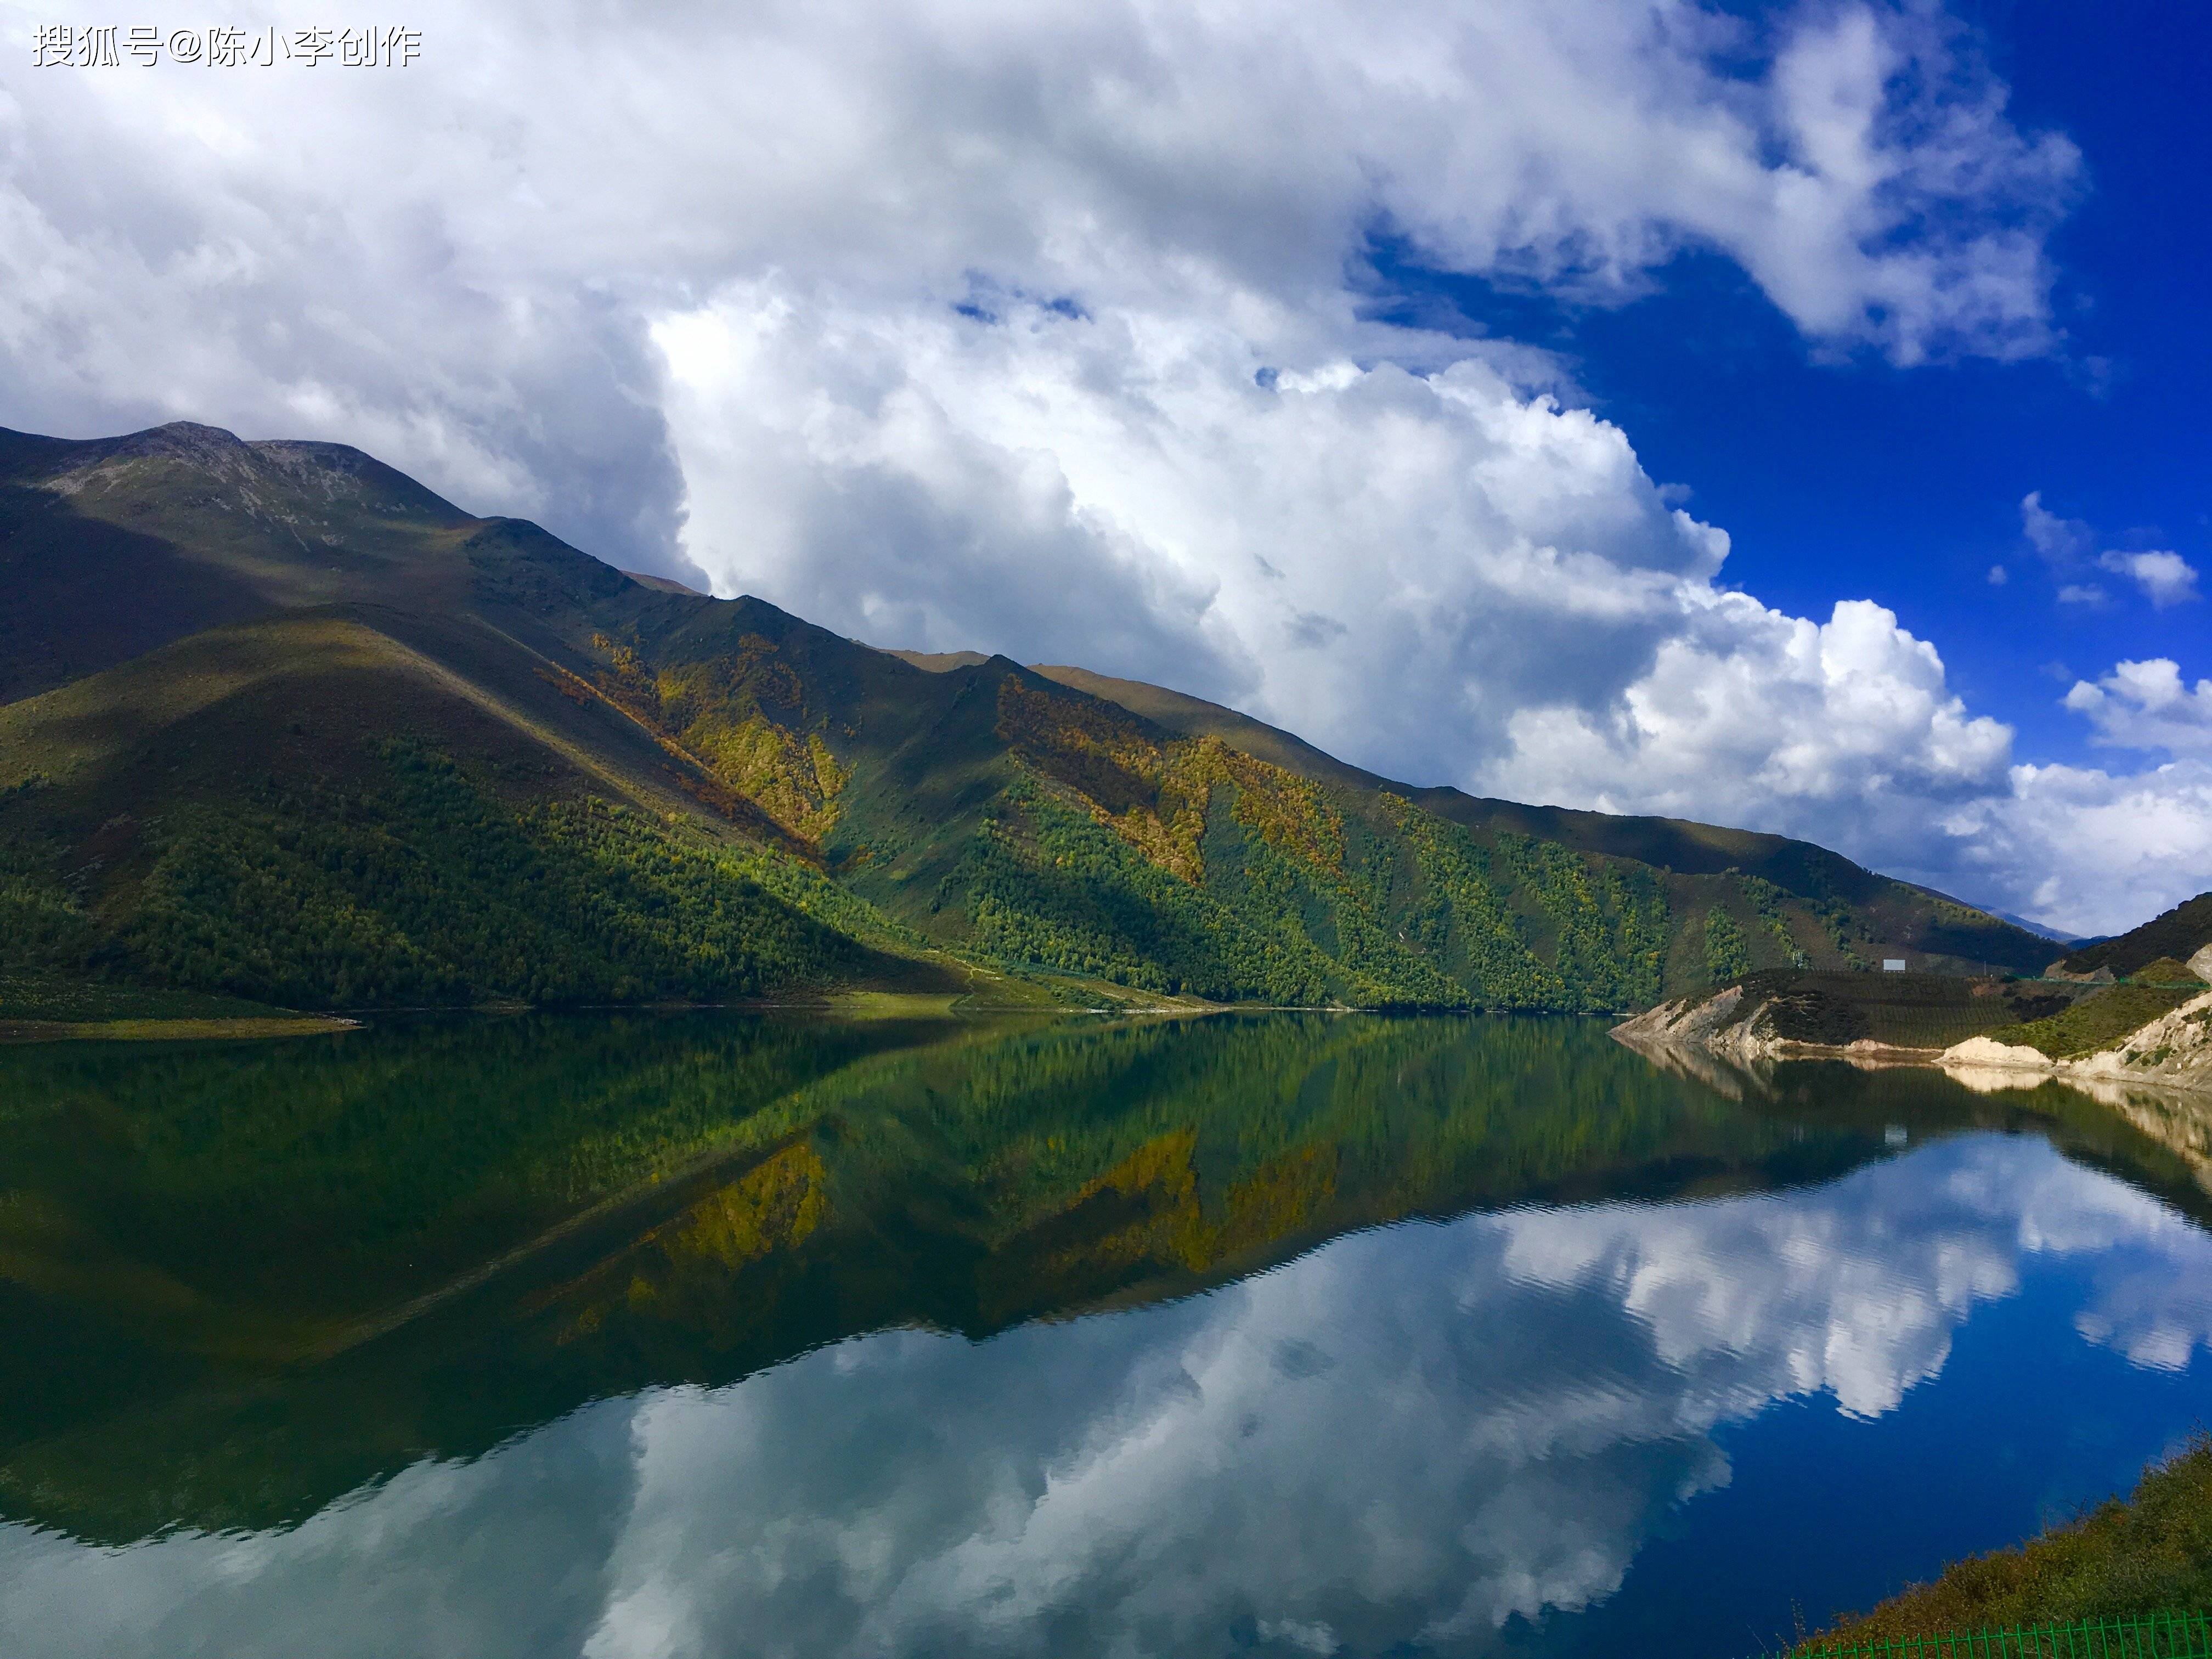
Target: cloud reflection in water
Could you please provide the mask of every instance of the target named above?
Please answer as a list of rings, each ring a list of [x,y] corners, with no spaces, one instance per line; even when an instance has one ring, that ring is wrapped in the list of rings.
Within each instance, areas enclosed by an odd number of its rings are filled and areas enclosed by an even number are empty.
[[[1674,1504],[1730,1480],[1716,1431],[1784,1399],[1826,1392],[1850,1418],[1877,1419],[1942,1369],[1975,1305],[2013,1294],[2032,1258],[2063,1259],[2083,1285],[2072,1329],[2140,1366],[2180,1368],[2212,1334],[2212,1238],[2127,1185],[2067,1162],[2037,1139],[1975,1135],[1929,1146],[1819,1188],[1697,1203],[1527,1209],[1343,1237],[1286,1266],[1182,1303],[1019,1328],[987,1342],[905,1330],[842,1342],[724,1389],[668,1389],[589,1407],[470,1464],[422,1464],[282,1534],[179,1536],[105,1552],[18,1527],[0,1530],[0,1648],[10,1653],[584,1655],[597,1659],[685,1654],[1176,1653],[1487,1650],[1509,1616],[1584,1607],[1610,1595]]]

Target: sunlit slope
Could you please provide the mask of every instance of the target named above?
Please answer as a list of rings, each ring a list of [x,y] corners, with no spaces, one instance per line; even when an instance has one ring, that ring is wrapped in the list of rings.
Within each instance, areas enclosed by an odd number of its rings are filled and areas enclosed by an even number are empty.
[[[211,992],[296,1007],[746,996],[847,984],[955,985],[902,943],[896,930],[774,842],[687,812],[686,778],[627,722],[523,681],[502,697],[497,672],[473,680],[357,620],[328,612],[298,612],[200,633],[118,667],[0,711],[0,1000],[34,1006],[49,983],[89,979]],[[445,654],[508,653],[456,636]]]
[[[98,842],[130,824],[173,826],[172,804],[282,800],[327,830],[349,788],[388,792],[395,744],[514,812],[579,812],[591,797],[644,809],[654,830],[822,877],[815,911],[872,945],[893,937],[1071,987],[1103,982],[1225,1001],[1630,1010],[1763,966],[1857,967],[1901,951],[1924,966],[2040,969],[2051,947],[2022,931],[1799,842],[1692,824],[1532,808],[1389,784],[1243,716],[1154,688],[966,653],[927,659],[870,649],[750,598],[725,602],[634,580],[522,521],[473,519],[359,453],[329,445],[246,444],[207,428],[178,427],[91,444],[0,437],[0,555],[20,580],[0,592],[0,629],[26,647],[0,709],[0,785],[35,784],[0,813],[17,876],[78,904],[102,940],[128,931],[146,860],[118,862]],[[305,970],[285,981],[297,998],[343,1003],[346,994]],[[598,975],[594,993],[647,994],[647,978]],[[144,953],[106,951],[104,972],[151,972]],[[239,991],[174,957],[161,972],[202,975],[191,988]],[[397,843],[430,828],[398,813],[386,826]],[[859,899],[840,921],[825,893]]]
[[[1900,950],[2032,971],[2051,959],[2057,948],[2017,929],[2001,934],[1992,927],[2002,919],[1872,872],[1820,846],[1784,836],[1668,817],[1608,814],[1475,797],[1453,787],[1418,787],[1395,783],[1338,761],[1300,738],[1231,709],[1172,690],[1062,665],[1041,665],[1036,672],[1127,708],[1182,736],[1214,736],[1300,775],[1324,782],[1395,792],[1438,816],[1480,833],[1506,832],[1554,842],[1579,852],[1634,860],[1684,876],[1744,876],[1817,902],[1847,905],[1867,924],[1868,934]]]
[[[452,549],[481,524],[383,464],[344,446],[282,442],[248,444],[217,429],[180,422],[121,438],[72,442],[0,430],[0,700],[8,702],[82,677],[204,628],[306,605],[398,599],[428,612],[450,614],[463,592]]]
[[[1763,965],[1859,966],[1900,951],[1929,966],[2041,969],[2051,947],[2021,930],[1799,842],[1700,826],[1523,808],[1376,781],[1241,716],[1163,723],[1192,703],[1167,692],[965,654],[932,659],[868,650],[758,602],[658,597],[584,637],[591,605],[572,602],[569,641],[591,660],[590,687],[708,765],[820,853],[836,877],[933,939],[981,955],[1228,1000],[1620,1009]]]

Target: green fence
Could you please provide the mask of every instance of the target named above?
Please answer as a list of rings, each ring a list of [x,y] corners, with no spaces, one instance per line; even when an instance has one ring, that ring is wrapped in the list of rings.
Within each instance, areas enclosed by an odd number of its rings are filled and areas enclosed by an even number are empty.
[[[1792,1650],[1792,1659],[2212,1659],[2212,1627],[2205,1613],[2166,1613],[2112,1620],[2094,1620],[1892,1638],[1859,1644],[1837,1644],[1815,1642]]]

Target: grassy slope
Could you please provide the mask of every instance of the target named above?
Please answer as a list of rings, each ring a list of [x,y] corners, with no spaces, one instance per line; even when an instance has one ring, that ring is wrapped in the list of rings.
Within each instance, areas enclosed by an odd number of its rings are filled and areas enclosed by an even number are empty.
[[[1176,695],[1102,680],[1104,699],[998,659],[905,659],[843,640],[754,600],[720,602],[636,583],[522,522],[474,520],[357,453],[322,445],[245,444],[205,428],[173,428],[87,445],[0,434],[1,555],[27,592],[64,601],[65,627],[0,600],[3,624],[30,646],[15,692],[106,658],[131,662],[0,710],[1,830],[111,936],[128,932],[172,802],[207,805],[276,793],[324,811],[393,737],[418,740],[515,814],[573,807],[585,793],[648,808],[704,857],[781,849],[786,874],[815,865],[873,909],[939,946],[1036,970],[1233,1000],[1621,1009],[1793,958],[1843,967],[1900,948],[2021,967],[2048,952],[2027,935],[1796,842],[1661,820],[1620,820],[1392,788],[1228,710],[1204,731]],[[82,548],[101,549],[111,618],[65,576]],[[112,601],[136,574],[175,599],[157,624]],[[197,638],[143,655],[159,628]]]
[[[946,976],[901,948],[899,930],[791,855],[643,807],[612,770],[573,764],[562,742],[394,641],[345,618],[310,613],[200,634],[108,673],[0,710],[0,833],[14,867],[0,872],[6,1014],[35,1018],[80,1000],[86,974],[173,993],[197,991],[301,1007],[436,1002],[724,998],[852,982],[935,987]]]
[[[1182,736],[1213,735],[1299,775],[1360,789],[1387,789],[1480,835],[1515,834],[1554,842],[1586,854],[1633,861],[1664,870],[1675,908],[1702,915],[1718,903],[1739,922],[1758,924],[1758,902],[1746,899],[1765,884],[1791,896],[1812,915],[1792,916],[1790,928],[1816,962],[1838,953],[1820,913],[1845,908],[1866,925],[1865,939],[1885,952],[1944,958],[1946,966],[2033,973],[2051,960],[2057,947],[1998,919],[1915,886],[1875,874],[1824,848],[1786,837],[1669,818],[1605,814],[1476,798],[1449,787],[1417,788],[1389,781],[1337,761],[1302,740],[1232,710],[1173,690],[1054,665],[1036,672],[1121,705]]]
[[[291,1012],[274,1006],[211,993],[114,983],[32,972],[0,976],[0,1018],[10,1022],[108,1024],[125,1020],[190,1021],[201,1022],[281,1017]]]
[[[2003,1042],[2031,1047],[2052,1058],[2070,1058],[2090,1054],[2110,1047],[2146,1024],[2172,1012],[2204,989],[2200,982],[2194,989],[2156,985],[2121,984],[2105,988],[2057,1014],[1995,1034]]]
[[[944,943],[1164,990],[1190,989],[1222,999],[1615,1007],[1656,993],[1664,923],[1632,877],[1531,847],[1481,848],[1446,823],[1375,792],[1326,788],[1214,742],[1180,738],[1118,708],[1068,690],[1000,659],[932,675],[803,624],[755,601],[700,611],[641,614],[605,644],[599,686],[696,751],[728,753],[731,779],[759,798],[781,796],[788,823],[818,833],[830,869],[884,908]],[[769,729],[819,741],[833,764],[826,769]]]
[[[1778,967],[1801,957],[1814,965],[1858,966],[1900,950],[1941,968],[2036,970],[2051,957],[2049,945],[1983,914],[1865,871],[1822,849],[1776,837],[1662,819],[1631,819],[1474,799],[1451,790],[1414,790],[1370,776],[1240,714],[1172,692],[1059,665],[1035,672],[1115,703],[1178,738],[1216,738],[1311,782],[1352,817],[1380,794],[1395,794],[1443,823],[1467,831],[1485,857],[1534,842],[1574,854],[1590,874],[1633,872],[1657,880],[1671,921],[1662,976],[1668,994],[1679,994],[1749,967]],[[1573,924],[1517,872],[1509,871],[1498,887],[1510,918],[1544,962],[1555,965],[1561,928]],[[909,659],[948,674],[975,670],[962,659]]]
[[[1820,1644],[1840,1644],[1949,1631],[2118,1617],[2167,1610],[2200,1611],[2212,1607],[2212,1443],[2200,1439],[2176,1457],[2147,1473],[2130,1501],[2108,1503],[2075,1522],[2053,1529],[2018,1549],[1999,1552],[1957,1564],[1930,1584],[1914,1587],[1862,1618],[1843,1621],[1817,1639]]]
[[[208,627],[263,617],[277,609],[400,599],[431,613],[450,613],[464,595],[450,547],[479,522],[374,459],[340,446],[292,443],[246,444],[214,428],[179,424],[118,439],[71,442],[0,430],[0,704],[50,690]]]

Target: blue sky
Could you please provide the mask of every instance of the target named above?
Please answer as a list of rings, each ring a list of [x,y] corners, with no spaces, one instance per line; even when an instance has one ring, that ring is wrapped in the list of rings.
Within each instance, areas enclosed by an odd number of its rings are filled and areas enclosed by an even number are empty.
[[[1768,828],[2073,933],[2123,928],[2212,884],[2212,674],[2197,574],[2209,561],[2202,453],[2205,23],[2188,7],[1938,5],[1925,0],[1310,0],[1291,14],[1256,0],[1109,0],[1077,11],[996,0],[751,0],[746,6],[451,0],[404,69],[33,66],[34,27],[107,21],[92,5],[1,3],[0,424],[86,436],[177,419],[360,445],[475,510],[526,515],[610,561],[763,597],[857,639],[1083,664],[1228,702],[1389,775],[1508,797]],[[236,21],[287,32],[325,20],[280,3]]]
[[[2053,311],[2064,338],[2051,352],[2010,363],[1977,358],[1900,368],[1875,352],[1820,353],[1730,261],[1692,252],[1656,274],[1650,296],[1621,307],[1577,305],[1422,265],[1385,244],[1374,250],[1383,312],[1447,301],[1474,331],[1549,344],[1570,360],[1595,409],[1625,427],[1653,476],[1691,486],[1687,506],[1732,534],[1727,577],[1777,606],[1806,615],[1871,593],[1916,634],[1940,642],[1953,686],[1975,708],[2001,714],[2039,757],[2094,763],[2106,757],[2061,700],[2071,684],[2124,658],[2173,657],[2190,679],[2212,673],[2212,626],[2203,602],[2156,607],[2128,582],[2094,570],[2060,578],[2044,567],[2023,536],[2021,501],[2033,490],[2059,516],[2087,523],[2104,548],[2174,550],[2201,571],[2212,553],[2212,481],[2206,411],[2212,409],[2212,128],[2203,102],[2212,76],[2212,12],[2124,0],[2115,4],[1988,4],[1955,9],[1974,24],[2020,125],[2068,135],[2084,153],[2086,186],[2049,243],[2058,273]],[[2093,581],[2109,595],[2105,605],[2059,604],[2061,586]]]

